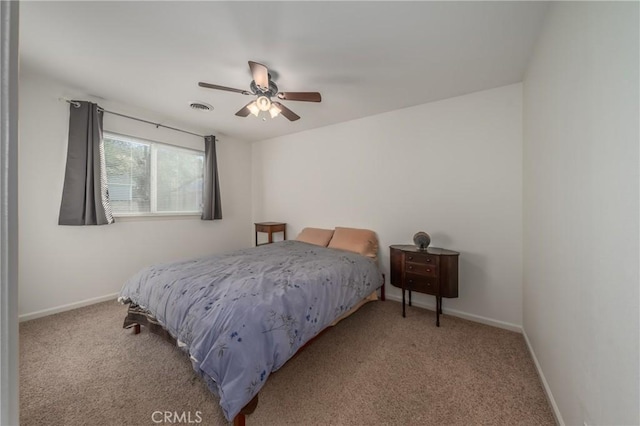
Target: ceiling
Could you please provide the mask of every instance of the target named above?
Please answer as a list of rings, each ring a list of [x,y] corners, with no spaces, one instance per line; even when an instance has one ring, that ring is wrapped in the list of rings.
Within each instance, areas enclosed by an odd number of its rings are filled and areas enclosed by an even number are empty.
[[[20,42],[22,66],[39,70],[72,87],[97,97],[152,111],[177,123],[249,140],[260,140],[522,81],[527,63],[547,8],[546,2],[122,2],[50,2],[21,2]],[[291,123],[282,116],[264,121],[254,117],[241,118],[233,115],[251,99],[247,96],[197,87],[199,81],[248,90],[251,79],[247,60],[267,64],[280,91],[319,91],[322,95],[322,103],[282,101],[303,118]],[[195,99],[214,105],[214,112],[207,113],[191,110],[187,104]]]

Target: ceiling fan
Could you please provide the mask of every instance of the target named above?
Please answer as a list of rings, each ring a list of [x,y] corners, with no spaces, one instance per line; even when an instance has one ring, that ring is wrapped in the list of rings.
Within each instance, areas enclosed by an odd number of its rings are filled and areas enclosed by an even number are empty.
[[[266,66],[257,62],[249,61],[248,63],[252,74],[253,80],[250,84],[250,91],[201,82],[198,83],[200,87],[239,93],[245,95],[253,95],[258,97],[246,105],[234,115],[246,118],[250,113],[257,117],[261,111],[267,112],[274,118],[281,114],[291,121],[295,121],[301,118],[297,114],[279,102],[271,99],[294,101],[321,102],[321,95],[317,92],[280,92],[275,83],[273,82]]]

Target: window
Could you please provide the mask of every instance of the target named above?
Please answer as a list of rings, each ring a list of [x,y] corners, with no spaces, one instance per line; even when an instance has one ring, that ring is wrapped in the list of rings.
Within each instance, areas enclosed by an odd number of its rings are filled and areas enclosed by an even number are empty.
[[[201,214],[202,207],[204,152],[197,151],[104,132],[104,142],[106,169],[110,203],[114,215],[184,214]]]

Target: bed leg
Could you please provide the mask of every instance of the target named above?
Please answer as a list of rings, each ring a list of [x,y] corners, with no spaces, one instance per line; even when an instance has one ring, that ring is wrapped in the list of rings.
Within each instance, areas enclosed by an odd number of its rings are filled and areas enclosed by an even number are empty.
[[[233,425],[236,426],[245,426],[245,415],[243,414],[237,414],[233,421]]]
[[[234,426],[245,426],[245,416],[254,412],[258,404],[258,394],[256,394],[251,401],[240,410],[239,414],[237,414],[233,421]]]
[[[133,328],[134,332],[133,334],[140,334],[141,330],[140,324],[134,324]]]
[[[386,300],[385,293],[385,286],[383,283],[383,286],[381,288],[381,292],[380,299],[381,301],[385,301]]]

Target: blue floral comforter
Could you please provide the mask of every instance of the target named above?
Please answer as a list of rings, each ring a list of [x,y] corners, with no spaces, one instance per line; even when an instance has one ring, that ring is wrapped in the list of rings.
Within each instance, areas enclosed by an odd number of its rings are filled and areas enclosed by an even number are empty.
[[[210,389],[219,396],[221,406],[227,419],[231,421],[260,390],[270,373],[279,369],[298,349],[358,302],[383,284],[382,274],[373,260],[357,254],[293,241],[284,241],[221,255],[148,267],[129,279],[122,288],[119,301],[134,303],[150,311],[189,354],[194,368],[206,381]]]

